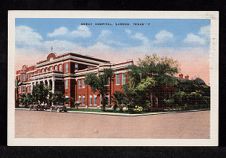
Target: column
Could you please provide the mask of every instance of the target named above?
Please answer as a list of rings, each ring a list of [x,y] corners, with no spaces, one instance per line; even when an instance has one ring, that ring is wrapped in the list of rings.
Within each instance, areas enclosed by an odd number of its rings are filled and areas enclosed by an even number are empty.
[[[50,80],[48,78],[47,83],[49,89],[50,87]]]
[[[33,82],[31,82],[31,94],[33,90]]]
[[[52,78],[52,93],[54,93],[55,89],[55,80],[56,79]]]

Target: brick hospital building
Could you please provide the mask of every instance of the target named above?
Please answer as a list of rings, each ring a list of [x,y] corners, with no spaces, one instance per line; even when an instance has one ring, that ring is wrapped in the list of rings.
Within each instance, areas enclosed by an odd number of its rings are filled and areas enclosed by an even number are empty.
[[[49,87],[53,93],[60,91],[64,93],[65,98],[73,98],[81,103],[80,107],[81,106],[95,107],[100,106],[101,102],[101,96],[91,90],[91,86],[85,85],[84,81],[86,73],[94,73],[98,74],[102,72],[106,68],[110,68],[113,70],[114,74],[111,84],[105,85],[109,87],[109,92],[107,96],[109,97],[109,101],[111,102],[111,97],[115,91],[122,91],[122,86],[127,82],[127,78],[128,66],[133,64],[133,61],[128,61],[120,63],[114,64],[109,61],[101,59],[83,55],[74,53],[67,53],[58,56],[54,53],[50,53],[45,60],[37,62],[35,65],[31,66],[23,65],[21,69],[16,71],[16,83],[17,81],[16,99],[22,94],[27,94],[32,92],[33,86],[39,84],[43,84]],[[66,105],[70,107],[70,102]]]

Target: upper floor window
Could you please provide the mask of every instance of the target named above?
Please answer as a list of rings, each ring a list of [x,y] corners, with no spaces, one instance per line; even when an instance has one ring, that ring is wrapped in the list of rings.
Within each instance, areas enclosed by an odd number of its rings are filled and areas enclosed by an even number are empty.
[[[22,86],[22,92],[26,92],[26,86]]]
[[[65,65],[65,73],[68,73],[69,71],[69,67],[67,62]]]
[[[85,84],[84,79],[81,80],[82,88],[85,88]]]
[[[68,80],[65,80],[65,89],[68,89]]]
[[[78,82],[78,87],[79,89],[84,88],[85,88],[85,86],[84,79],[80,79],[76,82]]]
[[[78,64],[75,64],[75,70],[78,70]]]
[[[78,85],[79,90],[81,87],[81,80],[79,80],[77,81]]]
[[[54,70],[57,71],[58,71],[58,69],[57,65],[55,65]]]
[[[60,64],[59,67],[59,71],[63,72],[61,71],[63,71],[62,66],[62,64]]]
[[[122,85],[125,85],[126,83],[126,74],[124,72],[122,75]]]
[[[116,85],[120,85],[120,75],[118,74],[116,74],[115,78],[116,76]]]

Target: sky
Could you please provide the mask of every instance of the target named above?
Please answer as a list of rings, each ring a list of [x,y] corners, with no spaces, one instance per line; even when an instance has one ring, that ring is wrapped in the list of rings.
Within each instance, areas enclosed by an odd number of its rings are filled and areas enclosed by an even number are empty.
[[[73,52],[96,57],[108,60],[114,63],[122,62],[133,59],[135,63],[139,58],[143,59],[145,55],[157,54],[161,56],[167,56],[178,60],[180,67],[180,72],[193,78],[198,77],[202,78],[208,85],[209,81],[209,59],[210,31],[210,21],[207,19],[104,19],[52,18],[16,18],[15,34],[16,50],[16,67],[18,68],[25,64],[28,65],[34,65],[37,61],[44,60],[51,51],[51,46],[57,55],[68,52]]]

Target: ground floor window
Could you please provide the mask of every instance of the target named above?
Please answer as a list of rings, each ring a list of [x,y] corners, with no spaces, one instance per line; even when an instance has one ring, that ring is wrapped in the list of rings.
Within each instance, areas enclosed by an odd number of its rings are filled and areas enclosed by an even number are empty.
[[[102,105],[102,95],[100,95],[100,105]]]
[[[97,105],[97,97],[98,96],[94,95],[94,105]]]
[[[78,100],[81,104],[81,96],[80,97],[79,95]]]
[[[85,103],[85,96],[82,96],[82,99],[81,104],[84,105]]]
[[[89,102],[92,107],[92,95],[90,95],[90,96],[89,100],[90,98]]]

